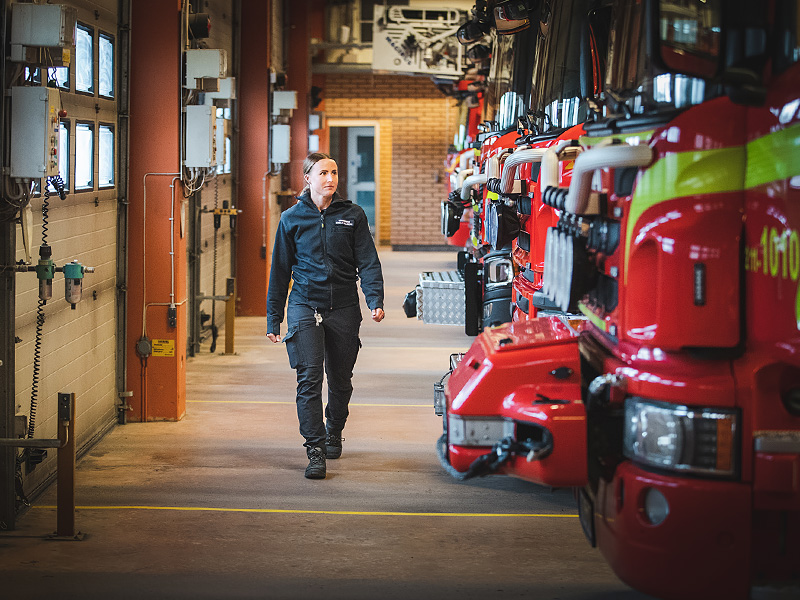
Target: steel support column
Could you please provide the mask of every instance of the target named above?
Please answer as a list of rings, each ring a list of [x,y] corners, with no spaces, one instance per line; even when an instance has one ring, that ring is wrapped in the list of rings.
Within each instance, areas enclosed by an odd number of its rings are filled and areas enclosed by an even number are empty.
[[[15,393],[15,271],[0,269],[0,438],[14,438]],[[15,530],[16,501],[15,495],[16,449],[11,447],[0,447],[0,530]],[[0,265],[9,265],[15,262],[15,224],[2,222],[0,229]]]
[[[287,89],[297,91],[297,108],[294,112],[291,121],[291,161],[289,165],[289,184],[292,190],[298,193],[304,188],[302,165],[308,151],[308,128],[310,101],[311,77],[311,57],[309,52],[312,28],[312,23],[317,12],[324,9],[324,4],[316,0],[297,0],[286,4],[288,46],[287,59]]]
[[[238,86],[238,117],[239,127],[237,208],[242,209],[242,215],[237,224],[236,250],[238,289],[237,314],[247,316],[261,316],[266,314],[266,298],[270,258],[263,248],[263,219],[262,186],[264,174],[269,171],[270,79],[270,44],[272,0],[262,2],[248,1],[241,2],[239,72],[237,80]]]
[[[0,268],[0,437],[14,437],[15,429],[15,271]],[[16,503],[15,496],[16,449],[8,447],[0,448],[0,530],[15,530]],[[16,224],[4,222],[0,224],[0,265],[12,265],[16,259]],[[0,3],[0,43],[6,48],[7,16],[9,12],[8,1],[4,0]],[[6,136],[5,125],[5,113],[9,100],[4,97],[0,102],[0,139],[4,140]],[[0,60],[0,81],[6,82],[6,60]],[[6,165],[5,144],[0,144],[0,165]]]
[[[117,390],[120,400],[118,422],[124,425],[128,416],[127,391],[127,355],[128,347],[126,334],[128,266],[128,208],[129,170],[130,76],[130,52],[131,34],[130,30],[131,0],[119,0],[118,41],[119,84],[117,134],[118,140],[118,189],[119,189],[117,213],[117,264],[116,347],[116,370]]]
[[[187,269],[186,238],[179,235],[179,225],[171,220],[172,213],[178,215],[183,197],[179,181],[172,189],[174,174],[180,172],[180,138],[182,115],[182,50],[180,2],[165,2],[161,0],[137,0],[131,3],[130,99],[128,215],[127,387],[132,391],[130,421],[179,420],[185,413],[187,321],[186,290]],[[136,352],[137,344],[145,336],[150,339],[172,341],[174,351],[142,358]],[[172,301],[174,284],[174,301],[177,305],[177,327],[169,327],[166,304]]]

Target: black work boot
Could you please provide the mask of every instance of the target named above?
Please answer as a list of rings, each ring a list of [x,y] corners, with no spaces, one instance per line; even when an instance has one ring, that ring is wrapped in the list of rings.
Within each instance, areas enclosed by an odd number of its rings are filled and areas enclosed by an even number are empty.
[[[342,453],[342,442],[344,439],[341,435],[331,432],[327,432],[326,443],[327,457],[331,459],[338,459]]]
[[[314,447],[306,451],[309,459],[309,463],[305,471],[305,477],[311,479],[324,479],[326,476],[326,461],[325,450],[321,447]]]

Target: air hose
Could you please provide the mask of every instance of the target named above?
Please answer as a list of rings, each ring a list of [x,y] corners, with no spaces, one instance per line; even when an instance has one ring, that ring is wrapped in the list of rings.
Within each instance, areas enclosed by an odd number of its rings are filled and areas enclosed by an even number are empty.
[[[28,438],[33,438],[35,430],[35,419],[38,401],[38,388],[41,354],[41,344],[43,331],[43,327],[45,320],[44,307],[46,300],[40,298],[37,307],[35,339],[33,357],[33,370],[31,392],[30,412],[27,435]],[[47,242],[48,226],[49,200],[50,194],[49,187],[46,182],[42,205],[42,225],[41,248],[50,248]]]
[[[449,462],[447,455],[447,445],[446,434],[444,434],[436,441],[437,453],[441,465],[448,474],[460,481],[464,481],[479,476],[486,476],[497,470],[508,458],[508,455],[501,461],[494,460],[495,453],[494,449],[490,452],[475,459],[466,472],[461,472],[455,469]]]
[[[40,373],[42,339],[45,320],[44,306],[47,300],[40,297],[37,307],[35,336],[33,358],[31,393],[28,427],[26,435],[28,439],[34,438],[35,434],[36,415],[38,406],[38,392]],[[57,176],[45,178],[42,200],[42,230],[40,252],[40,257],[49,259],[52,253],[48,244],[50,187],[51,183],[62,200],[66,198],[66,193],[64,183],[61,177]],[[46,450],[42,449],[27,448],[17,457],[16,466],[16,494],[23,503],[28,503],[23,491],[22,482],[22,464],[26,462],[29,473],[46,457]]]
[[[451,465],[447,457],[447,440],[445,433],[437,441],[437,453],[441,465],[448,474],[461,482],[478,476],[482,477],[494,473],[514,455],[526,455],[528,462],[539,460],[549,455],[553,447],[552,435],[545,428],[542,440],[535,442],[529,439],[522,442],[517,442],[510,436],[502,439],[492,447],[491,451],[476,458],[465,472],[458,471]]]

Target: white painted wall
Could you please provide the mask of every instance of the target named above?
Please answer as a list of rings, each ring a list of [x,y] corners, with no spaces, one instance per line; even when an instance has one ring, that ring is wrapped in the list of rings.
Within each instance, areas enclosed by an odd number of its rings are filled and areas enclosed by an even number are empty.
[[[84,265],[95,267],[95,273],[85,275],[82,300],[73,311],[64,299],[64,279],[61,273],[56,274],[53,287],[53,297],[46,305],[41,350],[36,437],[52,438],[57,436],[56,406],[58,392],[75,392],[77,415],[76,431],[79,450],[96,439],[115,424],[117,398],[115,364],[116,340],[115,308],[116,304],[117,216],[118,192],[116,188],[97,189],[97,144],[95,140],[95,190],[71,192],[63,202],[54,193],[50,200],[48,241],[52,249],[54,262],[59,266],[76,259]],[[35,273],[17,274],[16,317],[15,328],[19,341],[16,345],[16,413],[28,415],[30,411],[38,287]],[[76,120],[94,123],[96,133],[98,123],[117,125],[116,101],[75,93],[74,63],[70,68],[71,92],[61,91],[61,101],[69,122],[71,155],[74,155]],[[95,29],[95,91],[97,87],[97,30],[117,37],[117,0],[81,1],[61,2],[78,8],[78,21]],[[29,494],[55,472],[56,451],[49,451],[47,459],[25,478],[25,489]],[[42,231],[42,196],[37,196],[30,201],[33,214],[32,263],[36,264]],[[18,230],[17,259],[24,259],[21,236]],[[74,160],[71,159],[70,185],[74,188]],[[118,94],[118,80],[115,76],[115,88]]]

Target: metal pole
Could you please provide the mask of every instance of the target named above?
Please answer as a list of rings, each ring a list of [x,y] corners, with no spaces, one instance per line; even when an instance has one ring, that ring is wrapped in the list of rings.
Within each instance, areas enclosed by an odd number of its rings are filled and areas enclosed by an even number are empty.
[[[234,354],[234,327],[236,308],[236,278],[230,278],[226,281],[228,297],[226,303],[225,346],[225,354]]]
[[[4,270],[0,269],[0,438],[15,437],[15,278],[15,273],[12,269]],[[16,511],[15,478],[16,474],[16,450],[12,447],[0,447],[0,530],[14,530]],[[15,223],[0,223],[0,239],[5,240],[0,248],[0,264],[13,264],[15,256]]]
[[[57,450],[57,528],[56,535],[61,538],[72,538],[76,537],[75,526],[75,482],[76,460],[75,427],[75,393],[58,393],[58,433],[59,439],[66,439],[66,443]]]
[[[59,393],[57,414],[58,420],[58,439],[0,438],[0,450],[25,447],[36,448],[57,448],[57,532],[48,539],[58,539],[79,541],[83,539],[83,534],[75,532],[75,482],[76,460],[75,425],[75,395],[71,393]]]
[[[13,270],[0,270],[0,437],[15,437],[15,274]],[[16,475],[16,451],[13,447],[0,448],[0,530],[14,530],[16,513],[15,479]],[[16,225],[12,223],[0,223],[0,264],[11,265],[16,261]],[[1,0],[0,5],[0,41],[5,49],[7,41],[6,36],[7,20],[10,9],[8,0]],[[5,98],[0,98],[0,140],[6,140],[5,124],[6,120],[5,114],[11,101]],[[0,166],[8,165],[5,144],[0,142]],[[6,62],[4,58],[0,62],[0,81],[5,87],[6,77]]]
[[[131,0],[118,0],[118,35],[119,75],[118,112],[117,128],[119,157],[117,227],[117,287],[116,322],[117,323],[116,370],[117,389],[120,401],[118,417],[118,422],[123,425],[127,420],[127,412],[130,408],[127,401],[133,394],[128,388],[127,371],[127,336],[128,314],[127,310],[128,288],[128,263],[129,165],[130,100],[129,96],[130,58],[130,36]]]

